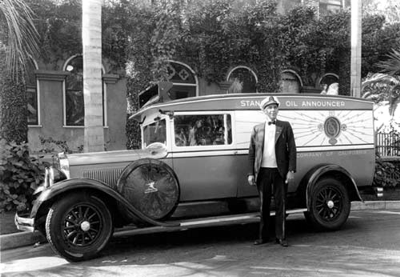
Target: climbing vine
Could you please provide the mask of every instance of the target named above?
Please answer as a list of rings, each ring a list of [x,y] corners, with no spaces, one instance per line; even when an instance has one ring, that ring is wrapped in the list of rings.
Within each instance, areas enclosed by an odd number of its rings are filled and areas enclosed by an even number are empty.
[[[127,82],[128,113],[133,113],[138,107],[138,94],[153,84],[167,79],[167,66],[169,59],[185,63],[195,71],[196,75],[211,83],[218,83],[226,80],[226,75],[230,68],[240,65],[248,66],[258,75],[257,91],[265,92],[280,91],[281,71],[288,68],[295,70],[301,76],[304,86],[314,87],[318,79],[326,72],[335,73],[340,77],[339,94],[348,95],[350,90],[350,13],[346,10],[317,18],[314,8],[300,5],[282,15],[277,12],[276,2],[267,0],[255,1],[249,5],[247,1],[211,0],[197,1],[163,0],[152,1],[128,0],[112,1],[108,0],[103,7],[102,17],[103,39],[102,53],[109,73],[125,74]],[[49,69],[56,69],[60,60],[64,60],[72,55],[81,53],[81,0],[27,0],[36,15],[35,22],[41,36],[40,40],[41,60],[47,64]],[[376,72],[376,62],[380,60],[393,49],[398,49],[399,41],[397,34],[400,30],[400,25],[396,23],[387,24],[383,16],[363,14],[363,52],[362,73],[364,77],[370,72]],[[136,123],[127,121],[128,148],[138,147],[139,135]]]

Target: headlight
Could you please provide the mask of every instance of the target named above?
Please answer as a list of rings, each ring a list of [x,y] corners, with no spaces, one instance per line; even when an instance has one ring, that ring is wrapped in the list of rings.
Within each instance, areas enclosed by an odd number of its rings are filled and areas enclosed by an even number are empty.
[[[65,152],[63,152],[58,154],[59,168],[65,175],[68,179],[70,178],[69,163],[68,158]]]
[[[53,167],[48,167],[50,168],[46,168],[45,173],[45,178],[44,187],[46,188],[51,187],[54,183],[67,179],[67,177],[62,171],[57,169]]]

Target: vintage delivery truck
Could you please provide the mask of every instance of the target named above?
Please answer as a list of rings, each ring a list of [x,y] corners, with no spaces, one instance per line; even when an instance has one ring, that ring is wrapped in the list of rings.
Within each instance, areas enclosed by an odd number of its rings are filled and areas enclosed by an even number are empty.
[[[106,246],[115,228],[131,225],[138,230],[149,231],[177,230],[214,224],[256,222],[258,214],[258,194],[256,188],[247,184],[248,149],[251,131],[254,125],[266,119],[258,104],[268,95],[258,94],[233,94],[197,97],[146,105],[130,118],[140,123],[142,142],[141,150],[131,150],[73,154],[60,153],[57,166],[46,169],[46,180],[35,193],[33,209],[27,214],[17,214],[15,220],[19,230],[41,231],[58,254],[71,261],[80,261],[94,257]],[[349,215],[352,201],[361,201],[360,190],[371,187],[374,173],[375,159],[375,147],[373,105],[370,101],[348,97],[317,95],[270,94],[278,97],[280,104],[279,118],[290,122],[294,132],[297,149],[297,170],[294,181],[288,188],[287,213],[304,213],[306,218],[315,228],[325,230],[337,230],[345,223]],[[213,203],[219,203],[226,206],[228,211],[208,217],[191,214],[185,208],[192,204],[209,210]]]

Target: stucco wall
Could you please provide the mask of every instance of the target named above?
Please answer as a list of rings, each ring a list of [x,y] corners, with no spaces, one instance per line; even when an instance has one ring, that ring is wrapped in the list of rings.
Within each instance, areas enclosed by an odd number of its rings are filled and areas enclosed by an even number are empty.
[[[29,126],[28,137],[30,147],[33,152],[37,152],[47,147],[41,144],[40,137],[47,138],[51,138],[57,141],[61,140],[66,142],[70,150],[75,151],[84,144],[84,127],[65,127],[63,124],[63,97],[64,81],[65,77],[68,73],[61,71],[37,71],[36,76],[38,80],[38,86],[40,106],[40,121],[39,126]],[[107,101],[107,123],[104,129],[105,146],[107,150],[113,150],[126,149],[126,136],[125,132],[126,112],[126,80],[116,75],[104,75],[103,79],[106,85]],[[52,144],[48,147],[53,148],[57,151],[61,151],[56,145]]]
[[[126,134],[127,101],[126,100],[126,78],[119,79],[114,83],[110,82],[106,82],[107,86],[107,113],[108,117],[107,119],[108,129],[105,130],[105,141],[107,150],[117,150],[126,149],[126,143],[127,139]]]

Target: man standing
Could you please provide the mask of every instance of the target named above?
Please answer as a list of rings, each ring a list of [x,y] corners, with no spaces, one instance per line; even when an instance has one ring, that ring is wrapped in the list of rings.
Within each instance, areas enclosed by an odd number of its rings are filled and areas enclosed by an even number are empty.
[[[261,217],[260,222],[259,237],[253,244],[258,245],[268,242],[268,233],[271,225],[270,218],[270,206],[272,193],[274,197],[276,209],[275,224],[275,230],[276,242],[282,246],[287,247],[285,224],[286,218],[286,196],[288,184],[294,180],[294,176],[296,169],[296,146],[292,128],[289,122],[277,120],[279,108],[279,102],[277,97],[269,96],[261,102],[260,108],[265,113],[267,118],[266,122],[256,125],[253,129],[251,136],[249,150],[249,168],[248,181],[250,185],[256,185],[260,196],[260,211]]]

